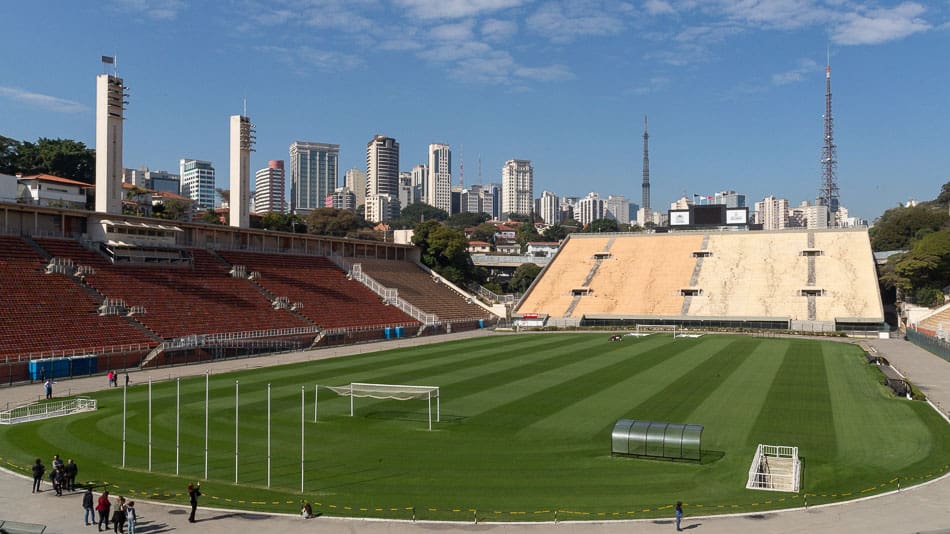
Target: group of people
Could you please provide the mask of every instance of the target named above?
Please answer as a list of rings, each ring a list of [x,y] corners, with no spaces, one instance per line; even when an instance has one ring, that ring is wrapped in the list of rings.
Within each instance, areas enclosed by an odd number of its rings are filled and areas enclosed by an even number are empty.
[[[69,491],[75,491],[75,483],[78,472],[78,467],[71,458],[65,463],[61,460],[59,454],[54,454],[52,462],[52,469],[49,475],[49,480],[57,496],[61,496],[64,490]],[[34,465],[32,466],[33,482],[33,493],[41,492],[41,485],[43,477],[46,471],[46,467],[42,462],[40,458],[36,458]]]
[[[128,501],[122,496],[116,497],[114,507],[110,500],[108,490],[102,492],[93,509],[93,499],[92,488],[88,487],[83,499],[84,519],[86,527],[95,522],[95,515],[93,511],[98,512],[99,519],[98,524],[98,530],[103,532],[103,524],[108,532],[110,519],[111,519],[114,533],[124,533],[126,524],[128,528],[128,534],[135,534],[137,518],[134,501]]]
[[[119,374],[115,370],[110,370],[107,375],[108,383],[110,387],[117,387]],[[125,372],[124,378],[125,386],[128,386],[130,382],[130,378],[128,372]]]

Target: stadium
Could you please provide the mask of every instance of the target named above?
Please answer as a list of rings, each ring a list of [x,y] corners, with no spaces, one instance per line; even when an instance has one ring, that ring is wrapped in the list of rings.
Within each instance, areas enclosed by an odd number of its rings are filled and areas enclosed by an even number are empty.
[[[30,206],[3,205],[0,270],[8,283],[0,288],[5,311],[0,330],[0,377],[11,386],[48,378],[57,379],[57,402],[74,378],[100,376],[103,390],[87,395],[93,402],[62,407],[66,417],[49,417],[51,408],[7,409],[0,437],[6,467],[26,473],[34,456],[69,449],[95,483],[158,501],[181,502],[181,481],[203,479],[216,506],[292,514],[304,498],[326,516],[414,520],[549,521],[669,517],[671,503],[682,499],[693,515],[764,511],[851,500],[937,479],[950,469],[950,429],[928,404],[895,396],[890,378],[863,339],[887,336],[867,230],[738,231],[713,229],[649,234],[572,235],[514,308],[483,301],[421,266],[418,249],[404,245],[154,220]],[[209,366],[255,356],[253,370],[205,373]],[[105,372],[133,372],[132,386],[105,389]],[[168,379],[179,369],[192,369],[182,379]]]

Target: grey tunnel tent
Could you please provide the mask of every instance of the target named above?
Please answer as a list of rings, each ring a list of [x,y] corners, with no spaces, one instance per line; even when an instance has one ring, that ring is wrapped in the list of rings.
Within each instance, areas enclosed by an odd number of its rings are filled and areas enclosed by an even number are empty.
[[[701,460],[701,436],[704,428],[702,425],[644,421],[621,419],[616,422],[611,434],[613,454],[674,459]]]

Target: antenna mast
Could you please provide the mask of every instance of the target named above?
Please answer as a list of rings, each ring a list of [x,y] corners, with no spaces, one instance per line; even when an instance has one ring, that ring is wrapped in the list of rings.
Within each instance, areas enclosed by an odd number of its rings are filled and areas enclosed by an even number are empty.
[[[826,91],[824,121],[824,140],[821,151],[822,182],[819,191],[818,204],[828,206],[828,219],[831,226],[836,226],[835,222],[839,206],[839,190],[836,177],[837,161],[837,150],[833,136],[832,101],[830,66],[830,47],[826,67]]]
[[[650,184],[649,180],[650,176],[648,148],[648,120],[645,114],[644,121],[643,146],[642,195],[642,203],[641,207],[645,209],[650,209]]]

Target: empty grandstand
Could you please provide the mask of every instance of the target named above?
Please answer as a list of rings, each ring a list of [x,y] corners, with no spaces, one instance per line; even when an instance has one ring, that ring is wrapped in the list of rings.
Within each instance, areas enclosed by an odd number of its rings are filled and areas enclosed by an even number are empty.
[[[739,231],[680,232],[661,234],[572,235],[517,306],[516,315],[547,316],[549,325],[644,324],[671,324],[706,326],[774,328],[813,331],[848,330],[876,330],[883,324],[883,311],[867,230],[799,230],[775,232]]]

